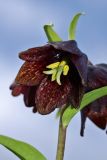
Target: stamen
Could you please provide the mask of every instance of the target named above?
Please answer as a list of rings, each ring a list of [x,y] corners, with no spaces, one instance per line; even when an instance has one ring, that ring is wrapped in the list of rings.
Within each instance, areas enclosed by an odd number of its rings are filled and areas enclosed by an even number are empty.
[[[65,65],[63,69],[63,75],[67,76],[66,75],[68,74],[69,70],[69,66],[67,65]]]
[[[48,75],[53,74],[55,74],[53,73],[57,70],[55,69],[47,71],[43,71],[43,73]]]
[[[64,73],[62,74],[66,76],[68,74],[69,68],[69,67],[66,63],[66,61],[62,61],[60,62],[56,62],[51,64],[45,67],[51,70],[45,71],[43,71],[43,73],[48,75],[52,75],[51,80],[51,81],[55,81],[56,79],[56,81],[60,86],[61,84],[61,74]]]
[[[57,70],[57,68],[53,74],[52,73],[51,81],[55,81],[56,80]]]
[[[59,66],[65,66],[66,64],[66,62],[65,61],[61,61]]]
[[[61,85],[61,81],[60,78],[63,71],[63,69],[61,68],[59,68],[56,76],[56,80],[59,85]]]
[[[58,67],[60,63],[61,62],[56,62],[51,64],[47,66],[46,67],[46,68],[53,69]]]
[[[65,61],[61,61],[59,65],[56,77],[56,80],[59,85],[61,85],[61,81],[60,78],[61,80],[61,75],[63,71],[63,69],[66,64],[66,62]]]

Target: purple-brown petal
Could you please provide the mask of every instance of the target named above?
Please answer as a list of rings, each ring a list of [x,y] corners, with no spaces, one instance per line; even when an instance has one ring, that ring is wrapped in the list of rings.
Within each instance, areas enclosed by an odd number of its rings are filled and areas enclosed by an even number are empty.
[[[30,86],[32,87],[27,87],[26,92],[24,94],[24,101],[26,106],[29,107],[35,106],[35,101],[36,87],[34,86]]]
[[[43,78],[44,78],[45,74],[43,74],[44,69],[45,71],[46,62],[26,62],[22,65],[21,69],[20,69],[18,74],[15,80],[16,83],[23,85],[30,86],[34,86],[39,84]]]
[[[34,86],[28,87],[30,86],[25,86],[17,84],[15,82],[10,86],[10,90],[12,90],[12,95],[15,96],[20,96],[18,95],[23,94],[24,102],[27,107],[33,107],[33,112],[35,113],[37,111],[35,101],[36,87]]]
[[[107,124],[107,96],[105,96],[95,101],[87,106],[81,111],[82,113],[82,119],[81,132],[82,136],[84,132],[85,120],[83,120],[87,118],[87,117],[95,124],[100,128],[103,129],[105,129]],[[89,64],[88,69],[88,78],[86,92],[102,87],[107,85],[107,64],[101,64],[95,65]]]
[[[22,85],[19,85],[14,82],[10,87],[10,90],[12,90],[12,95],[14,96],[18,96],[22,93],[23,89],[24,89]]]
[[[106,124],[107,118],[107,96],[105,96],[95,101],[89,105],[88,104],[89,112],[87,113],[87,117],[100,128],[103,129],[105,129],[107,122]]]
[[[68,100],[70,95],[71,87],[70,82],[66,80],[67,81],[63,82],[61,86],[56,83],[55,81],[53,82],[46,78],[41,82],[41,83],[37,90],[36,97],[36,105],[37,109],[40,114],[48,114],[54,110],[55,108],[60,107],[67,104],[68,102]]]
[[[78,84],[76,78],[74,82],[73,80],[71,83],[72,88],[71,91],[71,103],[73,107],[78,108],[80,106],[82,98],[83,98],[84,92],[84,87],[78,80]]]
[[[88,77],[87,86],[87,90],[91,90],[102,87],[107,85],[107,64],[100,64],[96,65],[89,65],[88,68]]]
[[[100,128],[103,129],[107,128],[106,127],[107,121],[106,123],[106,118],[97,113],[93,113],[93,112],[89,114],[88,117],[90,120]]]
[[[71,104],[73,107],[78,108],[80,106],[81,102],[82,99],[85,92],[85,88],[82,83],[81,80],[81,79],[77,71],[78,70],[76,70],[74,65],[72,65],[70,69],[71,69],[71,70],[68,75],[69,77],[69,78],[71,85],[71,97],[70,95],[71,99],[70,97]]]
[[[40,61],[44,61],[50,58],[55,55],[55,50],[52,46],[48,45],[44,45],[46,46],[37,47],[28,49],[29,50],[24,51],[19,54],[19,58],[23,59],[21,60],[30,61],[36,61],[36,62]]]
[[[87,118],[88,118],[98,127],[102,129],[105,129],[107,124],[107,115],[106,117],[101,114],[101,112],[95,112],[86,107],[86,108],[81,111],[81,126],[80,135],[83,136],[84,136],[85,123]],[[106,111],[107,113],[107,109],[106,107]]]
[[[107,125],[107,96],[105,96],[95,101],[84,108],[81,112],[81,129],[80,133],[82,137],[84,135],[84,131],[85,127],[86,118],[88,118],[98,127],[102,129],[105,129]]]
[[[77,46],[77,42],[73,40],[70,40],[68,41],[55,42],[51,42],[48,44],[52,46],[57,50],[63,51],[77,55],[81,55],[81,51],[79,50]]]
[[[82,83],[85,87],[87,84],[87,71],[88,67],[87,69],[88,60],[87,56],[84,54],[80,55],[82,56],[73,55],[71,56],[71,60],[72,62],[75,66],[81,78]]]

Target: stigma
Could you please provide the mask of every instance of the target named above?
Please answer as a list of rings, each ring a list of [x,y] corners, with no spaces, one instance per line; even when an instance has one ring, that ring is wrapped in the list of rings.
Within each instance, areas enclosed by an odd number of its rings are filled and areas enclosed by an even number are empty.
[[[47,75],[51,75],[51,81],[56,81],[60,86],[61,84],[61,75],[67,76],[69,71],[69,67],[66,62],[67,61],[62,60],[64,61],[58,62],[56,62],[51,64],[45,67],[50,70],[44,71],[42,72]]]

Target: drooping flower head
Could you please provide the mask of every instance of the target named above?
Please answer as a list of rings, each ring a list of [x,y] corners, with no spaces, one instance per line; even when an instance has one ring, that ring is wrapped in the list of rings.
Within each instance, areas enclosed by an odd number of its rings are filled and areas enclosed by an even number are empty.
[[[72,40],[68,41],[58,42],[48,43],[48,44],[41,47],[38,47],[32,48],[20,53],[19,56],[21,59],[25,61],[18,73],[15,80],[13,84],[10,88],[12,90],[12,94],[15,96],[22,94],[24,95],[24,101],[26,106],[32,106],[35,113],[37,111],[41,114],[47,114],[53,111],[55,108],[59,108],[66,105],[70,104],[75,107],[79,107],[82,98],[84,94],[85,88],[87,84],[87,66],[88,60],[86,55],[80,51],[77,45],[76,41]]]
[[[103,96],[105,97],[100,98],[87,106],[81,111],[81,131],[80,133],[82,137],[84,135],[84,131],[85,127],[86,118],[88,118],[97,126],[102,129],[105,129],[107,125],[107,96]],[[102,64],[94,65],[90,64],[92,65],[88,65],[88,74],[87,81],[88,79],[87,83],[86,92],[88,92],[95,89],[105,86],[107,86],[107,64]]]

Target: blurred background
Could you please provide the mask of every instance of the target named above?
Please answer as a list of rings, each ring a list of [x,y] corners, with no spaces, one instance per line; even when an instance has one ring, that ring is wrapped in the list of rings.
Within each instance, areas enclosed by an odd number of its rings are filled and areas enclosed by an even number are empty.
[[[107,62],[107,0],[91,0],[93,1],[85,0],[45,0],[47,1],[41,0],[0,0],[0,90],[0,134],[6,135],[20,140],[25,141],[31,144],[41,151],[46,156],[48,160],[55,160],[57,141],[58,122],[55,118],[56,111],[51,114],[46,116],[42,116],[38,114],[33,114],[31,109],[25,108],[22,96],[16,98],[12,97],[9,88],[10,85],[13,81],[20,67],[23,62],[18,57],[19,52],[29,48],[45,44],[47,40],[43,30],[43,25],[50,22],[54,23],[55,29],[64,40],[68,40],[68,35],[67,30],[72,17],[75,13],[80,12],[86,12],[86,15],[81,17],[78,24],[77,33],[77,37],[76,39],[81,50],[88,55],[89,59],[94,63]],[[65,160],[77,160],[79,159],[86,160],[84,159],[91,160],[95,159],[100,160],[106,160],[107,140],[107,135],[88,120],[86,124],[85,137],[83,138],[79,136],[80,128],[80,114],[78,114],[73,120],[68,129],[65,156]],[[13,154],[1,146],[0,147],[0,160],[19,160]]]

